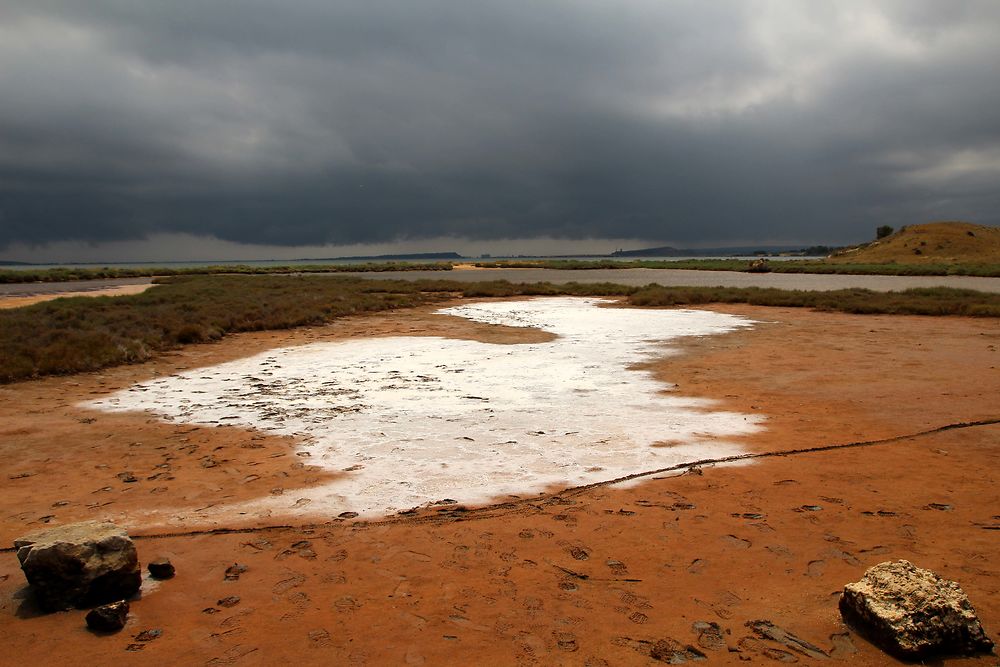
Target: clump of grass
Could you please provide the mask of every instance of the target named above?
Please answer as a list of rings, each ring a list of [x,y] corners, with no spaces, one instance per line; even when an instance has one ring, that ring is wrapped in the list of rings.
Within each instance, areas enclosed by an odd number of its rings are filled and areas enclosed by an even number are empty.
[[[132,296],[62,298],[30,306],[0,311],[0,383],[48,375],[80,372],[146,360],[158,353],[187,344],[217,340],[232,332],[280,329],[324,323],[347,315],[411,307],[455,297],[499,297],[564,295],[621,296],[632,306],[653,307],[715,303],[743,303],[768,306],[803,307],[842,312],[1000,317],[1000,295],[968,290],[936,288],[884,293],[858,289],[823,292],[790,291],[769,288],[665,287],[653,284],[640,288],[607,283],[590,284],[514,283],[499,281],[475,283],[441,280],[378,280],[326,275],[254,276],[219,275],[166,278],[158,288]]]

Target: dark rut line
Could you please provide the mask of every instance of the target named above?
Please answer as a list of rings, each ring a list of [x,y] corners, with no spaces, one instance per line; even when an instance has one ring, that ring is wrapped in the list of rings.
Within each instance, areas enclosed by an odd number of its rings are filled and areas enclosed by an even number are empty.
[[[922,431],[888,438],[794,449],[735,455],[717,458],[710,458],[677,464],[663,468],[635,473],[617,478],[574,487],[569,487],[557,493],[505,502],[469,509],[458,506],[451,508],[444,508],[434,515],[418,515],[415,510],[407,510],[399,516],[378,520],[363,520],[351,522],[352,526],[361,527],[410,523],[446,523],[465,520],[484,519],[537,509],[546,504],[551,504],[566,496],[578,495],[590,490],[636,479],[681,470],[690,470],[713,465],[749,460],[792,456],[837,450],[878,446],[898,443],[949,431],[989,426],[1000,424],[1000,417],[980,420],[952,423]],[[212,535],[247,534],[276,530],[305,529],[336,525],[341,522],[308,523],[297,526],[284,524],[241,528],[217,528],[165,533],[155,533],[130,536],[135,540]],[[13,552],[13,547],[0,548],[0,553]]]

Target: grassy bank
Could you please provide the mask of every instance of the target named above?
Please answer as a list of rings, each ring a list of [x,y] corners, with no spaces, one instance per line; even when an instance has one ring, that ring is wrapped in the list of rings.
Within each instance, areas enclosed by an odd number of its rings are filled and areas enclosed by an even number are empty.
[[[315,264],[272,266],[226,265],[175,268],[167,267],[133,267],[71,268],[0,270],[0,283],[51,282],[61,282],[77,280],[167,276],[214,275],[223,274],[246,275],[260,275],[283,274],[406,271],[447,271],[452,269],[452,262],[417,263],[403,262],[370,262],[346,265]]]
[[[767,271],[775,273],[802,273],[856,275],[937,276],[956,275],[986,277],[1000,277],[1000,263],[973,264],[928,263],[920,264],[880,263],[835,263],[822,260],[775,260],[767,262]],[[530,268],[578,270],[646,268],[653,269],[679,269],[717,271],[749,271],[752,262],[744,259],[695,259],[691,260],[646,260],[624,261],[600,260],[521,260],[490,262],[477,262],[476,266],[486,268]]]
[[[753,305],[787,307],[805,307],[823,311],[859,314],[881,314],[947,316],[1000,317],[1000,294],[948,288],[919,288],[896,292],[875,292],[863,289],[849,289],[829,291],[807,291],[760,288],[689,287],[677,288],[649,285],[631,294],[629,300],[631,305],[646,307],[660,307],[717,303],[743,303]]]
[[[625,296],[633,306],[663,306],[731,303],[810,308],[843,312],[1000,317],[1000,295],[942,288],[883,293],[857,289],[831,292],[810,292],[755,288],[666,287],[651,285],[641,288],[610,284],[571,284],[488,282],[366,280],[352,277],[307,275],[275,276],[216,275],[168,278],[161,286],[134,296],[62,298],[25,307],[0,311],[0,382],[10,382],[39,376],[79,372],[146,360],[162,351],[187,344],[215,340],[234,332],[289,328],[323,323],[346,315],[411,307],[454,297],[499,297],[529,295],[582,295]]]

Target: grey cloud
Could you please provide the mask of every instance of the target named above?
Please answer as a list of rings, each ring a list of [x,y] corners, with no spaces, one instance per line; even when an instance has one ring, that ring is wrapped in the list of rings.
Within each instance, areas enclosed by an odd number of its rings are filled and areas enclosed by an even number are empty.
[[[154,3],[119,0],[88,2],[7,1],[0,17],[0,246],[65,240],[106,241],[178,232],[270,245],[371,244],[424,238],[632,238],[683,243],[754,239],[794,242],[845,242],[867,237],[875,224],[903,224],[956,216],[996,225],[1000,198],[994,185],[1000,164],[1000,83],[991,70],[1000,59],[1000,11],[993,2],[719,2],[589,1],[480,3],[386,0],[357,4],[312,0]]]

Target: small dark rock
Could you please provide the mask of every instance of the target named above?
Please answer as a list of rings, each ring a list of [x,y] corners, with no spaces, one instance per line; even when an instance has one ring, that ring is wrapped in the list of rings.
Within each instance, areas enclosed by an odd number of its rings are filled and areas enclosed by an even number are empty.
[[[228,596],[217,601],[217,604],[222,607],[229,608],[233,607],[240,603],[241,599],[239,596]]]
[[[239,579],[241,575],[248,570],[248,566],[239,563],[235,563],[228,567],[225,572],[225,580],[234,581]]]
[[[153,578],[162,580],[172,578],[175,574],[175,568],[169,559],[164,557],[159,557],[148,563],[147,568],[150,574]]]
[[[129,611],[129,603],[124,600],[99,606],[91,610],[86,616],[86,623],[90,629],[101,632],[114,632],[120,630],[124,627]]]
[[[359,515],[357,512],[349,511],[344,511],[338,515],[339,518],[348,519],[355,518]]]
[[[124,483],[134,483],[138,481],[135,475],[131,472],[122,472],[117,474],[117,478]]]

